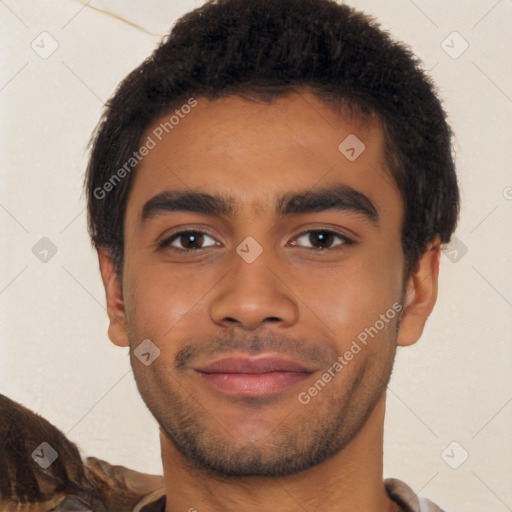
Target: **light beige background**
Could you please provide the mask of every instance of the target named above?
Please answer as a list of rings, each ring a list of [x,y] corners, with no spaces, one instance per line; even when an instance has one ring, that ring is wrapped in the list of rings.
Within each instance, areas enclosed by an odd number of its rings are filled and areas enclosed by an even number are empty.
[[[117,348],[108,341],[104,296],[95,255],[89,245],[81,187],[86,161],[86,143],[99,117],[102,105],[125,75],[147,57],[177,17],[202,3],[198,0],[94,1],[84,4],[74,0],[24,1],[0,1],[2,56],[0,71],[1,139],[0,166],[0,391],[53,421],[85,453],[143,471],[161,473],[157,426],[138,395],[129,364],[127,348]],[[375,16],[396,37],[409,43],[437,83],[456,135],[455,145],[462,196],[462,214],[456,236],[468,251],[454,263],[445,253],[441,263],[440,298],[420,343],[399,352],[389,391],[385,444],[385,475],[404,479],[415,490],[439,503],[449,511],[501,512],[512,509],[512,371],[512,194],[511,151],[512,75],[510,71],[512,1],[508,0],[435,0],[354,0],[347,2]],[[59,250],[46,264],[33,255],[32,246],[47,236]],[[451,32],[457,31],[470,46],[457,60],[444,51],[442,41],[452,55],[465,43]],[[43,59],[31,46],[32,42],[41,54],[51,48],[51,36],[59,45],[52,55]],[[466,450],[470,457],[457,469],[449,467],[461,461]]]

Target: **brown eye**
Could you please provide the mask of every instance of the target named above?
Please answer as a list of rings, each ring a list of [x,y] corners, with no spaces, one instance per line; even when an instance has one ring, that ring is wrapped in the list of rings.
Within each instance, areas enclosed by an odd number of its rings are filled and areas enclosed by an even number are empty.
[[[327,230],[312,230],[302,234],[295,240],[301,242],[292,244],[306,247],[308,246],[313,249],[322,250],[329,249],[348,244],[352,244],[351,240],[344,236],[335,232]]]
[[[178,233],[177,233],[166,239],[159,244],[160,248],[172,247],[178,250],[189,251],[197,250],[215,245],[215,240],[210,236],[200,231],[183,231]],[[207,245],[204,245],[208,239],[214,242]]]

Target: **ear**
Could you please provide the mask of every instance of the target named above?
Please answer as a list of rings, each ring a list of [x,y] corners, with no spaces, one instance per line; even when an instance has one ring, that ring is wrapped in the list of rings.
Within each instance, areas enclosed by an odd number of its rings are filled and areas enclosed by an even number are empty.
[[[110,252],[105,249],[100,248],[98,251],[98,256],[101,275],[106,294],[107,308],[107,312],[109,319],[108,335],[110,339],[115,345],[122,346],[129,346],[129,341],[128,332],[126,326],[125,309],[122,289],[122,285],[116,272],[114,264]]]
[[[405,292],[402,318],[397,338],[397,344],[401,346],[408,346],[414,344],[420,337],[422,333],[428,317],[432,311],[437,298],[439,267],[441,252],[441,242],[438,236],[429,245],[421,257],[415,269],[408,277]]]

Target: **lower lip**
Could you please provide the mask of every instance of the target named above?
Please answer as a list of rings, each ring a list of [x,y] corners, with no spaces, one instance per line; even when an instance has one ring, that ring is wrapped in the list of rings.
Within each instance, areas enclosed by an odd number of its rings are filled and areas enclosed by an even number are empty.
[[[308,378],[312,373],[280,372],[271,372],[259,374],[225,373],[220,373],[208,374],[199,372],[200,377],[207,383],[217,389],[230,394],[246,396],[267,396],[284,390]]]

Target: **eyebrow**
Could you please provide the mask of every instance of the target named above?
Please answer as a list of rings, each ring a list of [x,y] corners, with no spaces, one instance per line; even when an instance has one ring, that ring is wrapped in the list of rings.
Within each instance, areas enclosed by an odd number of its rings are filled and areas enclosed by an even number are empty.
[[[283,194],[277,198],[276,207],[276,214],[280,215],[297,214],[302,214],[332,210],[352,212],[361,216],[376,226],[379,224],[379,214],[373,202],[364,194],[347,185],[336,185],[313,190],[308,190]],[[237,217],[239,204],[232,196],[215,195],[194,191],[163,191],[150,199],[144,204],[141,215],[141,222],[167,213],[179,211],[199,213],[214,216],[222,216],[233,218]]]

